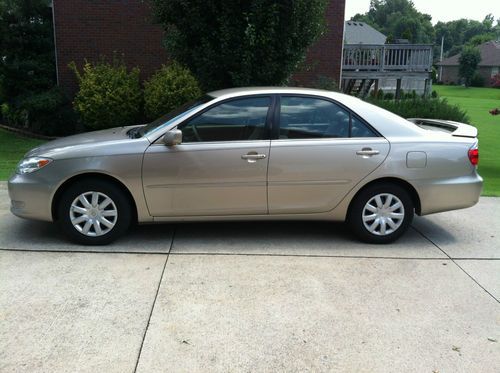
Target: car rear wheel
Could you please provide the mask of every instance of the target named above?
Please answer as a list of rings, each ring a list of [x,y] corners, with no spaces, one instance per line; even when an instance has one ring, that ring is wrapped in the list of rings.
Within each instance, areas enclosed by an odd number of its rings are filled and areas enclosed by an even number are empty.
[[[113,184],[102,180],[85,180],[72,185],[62,195],[58,208],[59,222],[63,231],[72,241],[86,245],[102,245],[110,243],[125,233],[130,225],[132,218],[132,213],[129,201],[123,192]]]
[[[364,242],[381,244],[393,242],[406,232],[410,225],[414,215],[414,206],[411,198],[408,192],[403,188],[397,185],[385,183],[371,186],[360,192],[355,198],[350,208],[348,215],[348,223],[356,236]]]

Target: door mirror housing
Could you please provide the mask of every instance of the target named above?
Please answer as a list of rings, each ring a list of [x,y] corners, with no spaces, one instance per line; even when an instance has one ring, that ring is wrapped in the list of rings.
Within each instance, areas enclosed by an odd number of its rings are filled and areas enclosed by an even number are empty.
[[[169,131],[163,136],[163,143],[167,146],[173,146],[178,145],[182,143],[182,131],[178,129],[173,129]]]

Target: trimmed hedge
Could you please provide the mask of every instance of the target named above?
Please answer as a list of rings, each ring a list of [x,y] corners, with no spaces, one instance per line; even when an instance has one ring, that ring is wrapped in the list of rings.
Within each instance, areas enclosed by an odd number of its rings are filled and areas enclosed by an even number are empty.
[[[146,119],[153,120],[167,113],[185,103],[200,96],[202,92],[197,81],[189,70],[174,62],[167,66],[163,65],[161,69],[156,72],[148,81],[144,82],[144,98],[145,104],[144,106]]]
[[[417,96],[417,97],[411,99],[395,100],[385,100],[369,99],[368,102],[392,112],[404,118],[418,118],[437,119],[450,120],[465,123],[470,123],[470,120],[466,112],[456,105],[449,104],[446,99],[440,98],[421,98]]]
[[[83,67],[83,73],[79,72],[74,62],[69,65],[76,75],[79,85],[79,90],[76,95],[73,103],[75,109],[79,114],[85,126],[94,130],[135,124],[141,119],[143,98],[139,76],[140,70],[135,67],[129,72],[123,62],[115,59],[112,64],[102,60],[96,64],[92,64],[86,61]]]

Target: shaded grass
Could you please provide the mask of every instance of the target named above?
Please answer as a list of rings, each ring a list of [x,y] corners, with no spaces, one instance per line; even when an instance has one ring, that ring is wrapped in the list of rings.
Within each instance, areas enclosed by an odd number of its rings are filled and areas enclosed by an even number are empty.
[[[0,128],[0,180],[7,180],[14,171],[17,164],[26,152],[35,147],[45,142],[44,140],[34,139],[23,137],[4,130]]]
[[[479,135],[480,153],[479,173],[485,179],[483,194],[489,196],[500,196],[500,115],[496,116],[491,115],[489,111],[495,108],[500,108],[500,89],[486,88],[466,88],[459,86],[433,86],[441,97],[445,97],[450,103],[455,104],[466,111],[470,118],[472,124],[478,128]]]

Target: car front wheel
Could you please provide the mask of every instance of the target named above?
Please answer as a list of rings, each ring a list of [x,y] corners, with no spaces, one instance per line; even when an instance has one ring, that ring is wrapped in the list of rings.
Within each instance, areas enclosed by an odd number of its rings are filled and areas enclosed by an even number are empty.
[[[348,214],[348,223],[356,236],[364,242],[381,244],[393,242],[404,234],[411,224],[414,214],[414,206],[411,198],[408,192],[403,188],[398,185],[384,183],[371,186],[362,191],[357,195],[352,204]]]
[[[130,225],[132,215],[129,201],[121,190],[113,184],[102,180],[85,180],[72,185],[65,191],[61,197],[58,209],[59,222],[63,231],[72,241],[86,245],[101,245],[110,243],[125,233]]]

